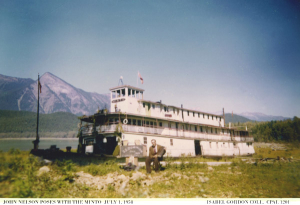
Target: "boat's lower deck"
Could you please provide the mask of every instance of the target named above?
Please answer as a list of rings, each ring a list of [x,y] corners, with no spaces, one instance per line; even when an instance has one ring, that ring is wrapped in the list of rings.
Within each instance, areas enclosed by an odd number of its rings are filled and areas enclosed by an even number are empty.
[[[109,154],[113,154],[114,151],[117,145],[123,146],[138,145],[142,145],[146,146],[146,155],[149,155],[148,151],[151,144],[151,140],[155,139],[158,144],[166,148],[166,156],[172,157],[191,156],[195,156],[199,155],[206,156],[232,156],[251,155],[255,153],[252,142],[243,142],[212,140],[175,138],[168,136],[150,135],[131,133],[125,133],[127,132],[121,134],[121,138],[116,137],[114,134],[100,134],[96,136],[87,136],[82,138],[82,144],[84,148],[83,152],[88,153]]]

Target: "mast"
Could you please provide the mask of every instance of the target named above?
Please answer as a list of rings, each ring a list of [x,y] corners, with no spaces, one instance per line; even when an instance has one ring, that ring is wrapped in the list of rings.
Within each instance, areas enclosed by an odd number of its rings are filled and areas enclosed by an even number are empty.
[[[41,87],[39,77],[39,73],[38,76],[38,94],[37,109],[37,120],[36,135],[36,140],[32,142],[34,143],[34,148],[35,150],[38,149],[39,139],[38,131],[39,125],[39,93],[41,92],[40,87]]]
[[[224,107],[223,110],[223,114],[224,124],[224,128],[225,126],[225,116]]]

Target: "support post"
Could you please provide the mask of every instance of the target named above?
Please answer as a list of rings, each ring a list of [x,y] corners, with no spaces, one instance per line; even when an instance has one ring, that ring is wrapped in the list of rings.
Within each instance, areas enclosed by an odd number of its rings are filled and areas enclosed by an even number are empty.
[[[36,140],[33,141],[34,146],[34,150],[38,149],[39,139],[38,128],[39,130],[39,94],[41,90],[40,91],[41,84],[40,86],[39,73],[38,76],[38,93],[37,108],[37,119],[36,134]]]

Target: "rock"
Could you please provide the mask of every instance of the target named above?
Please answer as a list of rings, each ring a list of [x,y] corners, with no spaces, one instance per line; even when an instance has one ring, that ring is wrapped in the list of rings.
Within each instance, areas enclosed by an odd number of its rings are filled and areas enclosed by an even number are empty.
[[[214,171],[215,170],[211,167],[208,167],[209,172],[210,171]]]
[[[204,178],[201,176],[199,176],[199,180],[203,183],[205,182]]]
[[[154,183],[153,180],[146,180],[142,182],[142,185],[145,186],[149,186],[153,184]]]
[[[180,180],[182,175],[177,173],[176,173],[174,173],[170,176],[174,177],[178,177]]]
[[[44,159],[42,162],[47,165],[53,164],[52,163],[52,161],[47,159]]]
[[[98,190],[102,190],[105,189],[105,185],[101,184],[98,184],[97,187]]]
[[[105,181],[106,184],[110,184],[114,182],[114,179],[110,177],[107,177],[107,179]]]
[[[136,181],[137,180],[140,178],[143,179],[147,176],[146,175],[140,172],[135,172],[134,174],[133,172],[131,179]]]
[[[203,175],[205,174],[202,172],[197,172],[194,174]]]
[[[119,180],[123,181],[123,182],[129,179],[123,174],[121,175],[120,175],[116,178]]]
[[[199,178],[202,183],[204,183],[208,181],[210,179],[208,177],[204,177],[200,176]]]
[[[87,178],[93,178],[93,176],[91,174],[85,173],[82,171],[78,172],[75,174],[80,177]]]
[[[46,173],[50,171],[50,168],[46,166],[44,166],[40,168],[37,174],[37,176],[40,176],[44,173]]]
[[[128,183],[128,181],[124,181],[118,191],[124,196],[125,196],[127,191],[126,192],[126,187]]]

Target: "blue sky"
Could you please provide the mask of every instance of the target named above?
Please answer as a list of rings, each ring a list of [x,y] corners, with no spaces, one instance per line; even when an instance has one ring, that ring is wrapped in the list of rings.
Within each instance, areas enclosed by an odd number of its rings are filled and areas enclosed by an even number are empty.
[[[300,116],[300,1],[263,0],[218,0],[177,1],[173,0],[163,1],[91,1],[44,0],[26,1],[0,0],[0,73],[10,76],[37,79],[37,73],[50,72],[71,84],[88,92],[107,93],[110,87],[118,85],[119,76],[123,76],[124,84],[137,85],[137,72],[139,71],[144,79],[144,84],[138,86],[145,89],[145,98],[154,101],[160,100],[164,103],[209,112],[221,111],[224,106],[226,112],[260,112],[271,115],[280,115],[288,117]]]

